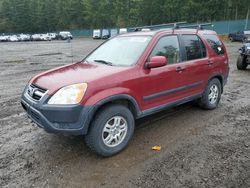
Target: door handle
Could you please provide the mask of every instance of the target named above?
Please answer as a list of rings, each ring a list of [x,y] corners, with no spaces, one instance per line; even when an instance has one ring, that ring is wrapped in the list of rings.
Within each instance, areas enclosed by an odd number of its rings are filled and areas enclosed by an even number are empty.
[[[209,60],[208,61],[206,64],[207,65],[213,65],[215,63],[213,61]]]
[[[179,65],[176,69],[177,72],[181,72],[187,69],[184,67],[180,67]]]

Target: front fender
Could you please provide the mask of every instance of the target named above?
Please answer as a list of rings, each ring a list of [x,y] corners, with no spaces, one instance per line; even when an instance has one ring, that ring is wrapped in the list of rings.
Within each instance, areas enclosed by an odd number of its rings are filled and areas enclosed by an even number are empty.
[[[123,94],[131,95],[131,93],[129,89],[128,88],[116,87],[117,88],[112,88],[100,91],[93,95],[88,98],[87,101],[85,101],[84,105],[88,106],[92,106],[95,105],[101,101],[105,99],[110,97],[111,96]]]
[[[131,103],[132,103],[136,114],[136,118],[140,116],[142,112],[141,111],[139,106],[134,97],[130,94],[129,89],[125,88],[114,88],[110,89],[99,92],[93,96],[92,96],[82,105],[87,106],[91,106],[93,107],[89,113],[89,115],[84,132],[86,134],[88,131],[90,124],[98,109],[104,105],[110,102],[117,100],[127,100]]]
[[[95,110],[99,108],[101,106],[109,102],[111,102],[117,100],[126,100],[130,102],[132,104],[137,116],[139,116],[141,112],[141,110],[138,103],[137,102],[136,98],[128,88],[116,87],[117,88],[112,88],[105,90],[99,92],[94,95],[90,96],[85,102],[83,105],[86,106],[95,106]]]

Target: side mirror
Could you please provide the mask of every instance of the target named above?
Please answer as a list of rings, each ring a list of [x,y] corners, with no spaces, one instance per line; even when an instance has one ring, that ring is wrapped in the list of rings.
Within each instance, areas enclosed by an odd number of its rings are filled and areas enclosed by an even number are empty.
[[[167,65],[167,58],[164,56],[155,56],[151,58],[149,63],[148,61],[146,64],[146,68],[148,68],[148,69],[161,67]]]

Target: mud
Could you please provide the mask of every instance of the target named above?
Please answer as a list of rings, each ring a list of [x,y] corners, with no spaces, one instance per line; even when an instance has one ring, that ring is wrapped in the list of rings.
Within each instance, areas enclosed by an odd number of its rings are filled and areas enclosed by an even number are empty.
[[[111,158],[103,158],[90,152],[84,143],[82,137],[66,137],[49,134],[34,126],[30,123],[20,105],[20,96],[24,87],[31,77],[48,69],[80,60],[103,41],[88,39],[74,40],[70,43],[62,41],[52,42],[0,43],[0,104],[1,108],[0,115],[0,187],[141,187],[250,187],[250,70],[240,71],[236,70],[235,62],[238,54],[237,49],[243,44],[237,43],[226,43],[230,59],[230,76],[219,106],[216,110],[210,111],[201,110],[193,103],[186,104],[176,108],[168,110],[140,120],[136,122],[136,128],[134,137],[127,149],[121,153]],[[158,152],[150,150],[153,145],[160,145],[163,149]]]

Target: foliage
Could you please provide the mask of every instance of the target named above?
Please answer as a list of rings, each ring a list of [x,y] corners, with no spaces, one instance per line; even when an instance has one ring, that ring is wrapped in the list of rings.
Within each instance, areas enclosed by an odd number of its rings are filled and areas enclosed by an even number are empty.
[[[0,32],[46,32],[66,29],[95,28],[125,27],[147,25],[174,22],[180,21],[197,22],[214,21],[232,19],[241,19],[245,18],[250,7],[249,0],[240,0],[236,1],[230,0],[156,0],[149,0],[0,0]]]

